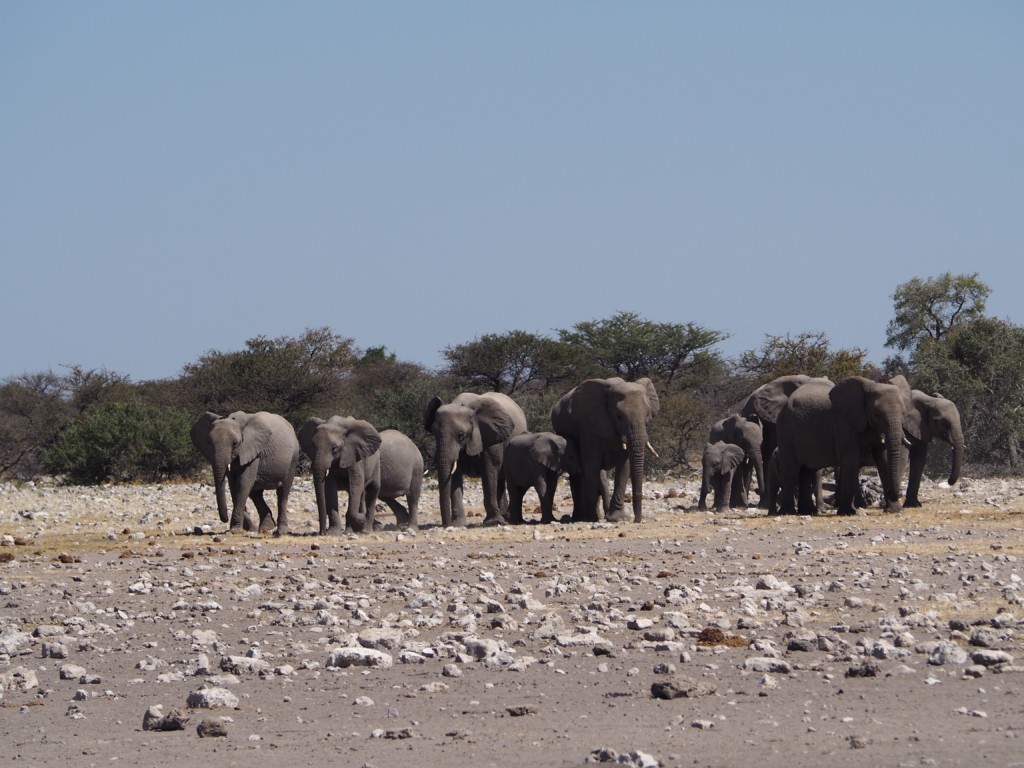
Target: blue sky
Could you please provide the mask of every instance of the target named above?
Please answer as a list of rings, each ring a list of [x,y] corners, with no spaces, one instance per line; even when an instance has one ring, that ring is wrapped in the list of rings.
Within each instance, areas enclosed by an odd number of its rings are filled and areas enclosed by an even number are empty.
[[[365,347],[384,345],[401,359],[437,366],[443,347],[514,329],[543,333],[628,310],[658,322],[693,322],[731,335],[719,348],[726,356],[760,347],[766,335],[825,331],[834,347],[860,347],[880,363],[895,286],[913,277],[975,272],[993,288],[988,313],[1024,323],[1024,4],[1016,2],[359,2],[11,2],[0,4],[0,252],[3,265],[1,377],[73,364],[121,371],[136,380],[172,377],[206,350],[239,350],[250,336],[298,335],[307,327],[329,326]]]

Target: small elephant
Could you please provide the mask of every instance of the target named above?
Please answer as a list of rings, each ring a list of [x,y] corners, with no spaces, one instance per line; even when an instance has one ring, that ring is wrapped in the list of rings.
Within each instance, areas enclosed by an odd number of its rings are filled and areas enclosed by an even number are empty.
[[[509,521],[514,524],[524,523],[522,505],[524,495],[530,487],[534,488],[540,501],[542,523],[550,523],[554,521],[553,511],[554,499],[560,474],[564,472],[575,474],[579,472],[579,460],[575,448],[562,437],[552,432],[526,433],[511,438],[505,449],[503,468],[509,499],[508,513]]]
[[[387,429],[380,431],[381,444],[379,449],[380,457],[380,484],[379,499],[385,502],[395,515],[397,524],[400,529],[418,530],[418,506],[423,484],[424,466],[423,456],[414,442],[402,432],[394,429]],[[397,500],[403,496],[406,498],[407,508]]]
[[[497,523],[506,521],[507,500],[504,477],[501,471],[505,447],[510,439],[527,431],[525,415],[519,405],[507,395],[490,391],[481,395],[466,392],[459,395],[450,403],[444,404],[436,395],[428,405],[424,420],[425,430],[435,435],[435,466],[438,474],[439,500],[442,526],[466,526],[466,517],[463,502],[463,475],[480,476],[484,493],[485,523]]]
[[[751,476],[756,474],[757,484],[757,491],[760,497],[764,495],[764,473],[762,452],[763,434],[761,424],[735,413],[715,423],[709,430],[708,442],[713,443],[722,442],[740,446],[744,450],[747,460],[744,465],[740,481],[733,486],[732,496],[730,500],[730,507],[746,507],[748,503]]]
[[[742,482],[742,468],[747,459],[746,453],[742,447],[724,442],[706,443],[702,458],[702,481],[698,509],[707,510],[706,500],[709,490],[714,492],[714,510],[721,512],[729,508],[735,482]]]
[[[372,531],[375,526],[376,501],[381,499],[394,511],[399,528],[418,528],[418,502],[422,486],[423,460],[419,450],[409,438],[397,430],[378,431],[368,422],[351,417],[333,416],[326,421],[315,417],[309,419],[300,431],[299,440],[303,450],[311,459],[321,534],[339,534],[348,529],[355,532]],[[349,500],[345,527],[340,524],[338,491],[347,491]],[[407,498],[408,510],[396,500],[403,496]]]
[[[551,410],[552,430],[577,446],[581,464],[581,473],[571,478],[574,506],[573,521],[597,521],[598,503],[603,494],[602,470],[614,470],[612,494],[606,515],[608,521],[624,520],[624,499],[627,480],[631,483],[634,522],[641,523],[645,458],[647,449],[653,450],[648,439],[648,425],[659,409],[660,402],[653,382],[647,377],[631,383],[615,376],[607,379],[587,379],[561,397]]]
[[[267,532],[275,528],[274,517],[262,494],[265,490],[276,489],[278,510],[276,533],[280,535],[288,532],[287,503],[296,470],[300,449],[294,430],[289,422],[281,416],[266,412],[248,413],[239,410],[225,417],[209,412],[200,415],[190,430],[191,439],[198,450],[212,465],[218,511],[222,522],[229,522],[227,497],[230,490],[231,506],[229,531],[233,533],[253,529],[253,523],[245,513],[246,498],[253,500],[259,514],[259,531]]]
[[[911,391],[912,407],[907,412],[905,423],[905,432],[909,445],[909,475],[904,504],[905,508],[922,506],[918,497],[920,483],[924,470],[930,441],[937,438],[952,445],[952,461],[947,483],[952,486],[959,478],[965,450],[965,443],[958,409],[954,403],[938,394],[929,395],[917,389]]]
[[[776,447],[772,452],[765,466],[765,489],[762,497],[763,505],[768,511],[769,515],[777,515],[779,511],[779,500],[781,489],[778,448]],[[824,504],[822,470],[809,470],[802,468],[799,480],[800,488],[808,483],[812,483],[812,490],[815,508],[820,512]],[[795,499],[790,502],[795,507]]]

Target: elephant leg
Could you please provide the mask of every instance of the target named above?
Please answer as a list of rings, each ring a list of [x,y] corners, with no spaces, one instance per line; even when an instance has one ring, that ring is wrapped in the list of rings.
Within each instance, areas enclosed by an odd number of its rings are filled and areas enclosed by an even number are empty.
[[[860,459],[859,455],[850,455],[848,451],[841,459],[839,469],[836,494],[837,514],[842,515],[856,515],[856,510],[854,503],[855,491],[859,484],[859,471]]]
[[[814,498],[814,484],[813,480],[814,476],[814,471],[802,466],[799,471],[798,484],[798,513],[801,515],[814,515],[818,514],[818,508]]]
[[[749,486],[750,476],[744,467],[733,472],[730,488],[729,507],[734,508],[745,509],[748,504],[748,495],[747,491]]]
[[[372,483],[367,487],[363,503],[364,516],[364,530],[371,532],[379,529],[376,519],[376,510],[380,487],[378,483]]]
[[[522,504],[526,488],[516,483],[507,483],[508,499],[508,521],[513,524],[521,524],[524,522]]]
[[[499,444],[486,449],[484,457],[481,479],[484,498],[485,516],[484,524],[502,523],[506,521],[505,512],[508,503],[505,492],[505,481],[501,472],[503,455],[503,446]]]
[[[234,533],[246,530],[256,530],[256,526],[246,513],[246,502],[253,490],[257,476],[258,462],[254,461],[239,472],[233,475],[233,482],[230,486],[233,503],[233,509],[229,528],[229,532]]]
[[[259,526],[258,530],[261,534],[273,531],[276,527],[273,513],[270,507],[265,500],[263,490],[254,489],[250,492],[249,497],[253,502],[257,510],[259,517]]]
[[[291,483],[289,482],[277,488],[276,492],[277,500],[277,527],[275,535],[279,536],[289,534],[290,528],[287,511],[287,506],[291,488]]]
[[[779,477],[781,488],[779,499],[778,514],[793,514],[797,512],[795,503],[798,494],[799,484],[800,465],[796,462],[795,456],[783,455],[781,447],[778,454]]]
[[[344,533],[344,528],[340,519],[340,505],[338,484],[336,478],[330,474],[325,481],[325,496],[327,517],[326,521],[322,519],[320,533],[326,535],[340,535]]]
[[[554,501],[556,493],[559,476],[558,472],[549,471],[543,485],[543,493],[540,486],[536,489],[540,497],[541,511],[541,522],[547,524],[554,522]]]
[[[606,520],[612,522],[621,522],[626,520],[624,504],[625,489],[629,478],[629,464],[624,461],[615,467],[614,483],[611,498],[606,515]]]
[[[725,512],[729,506],[729,500],[732,484],[733,473],[720,472],[715,475],[714,481],[715,487],[714,508],[716,512]]]
[[[396,519],[396,524],[399,529],[408,529],[410,526],[410,515],[407,509],[395,498],[391,498],[379,497],[392,511],[395,515]]]
[[[909,450],[909,472],[907,488],[903,507],[920,507],[921,503],[918,496],[921,480],[926,463],[928,448],[928,443],[922,442],[913,444]]]

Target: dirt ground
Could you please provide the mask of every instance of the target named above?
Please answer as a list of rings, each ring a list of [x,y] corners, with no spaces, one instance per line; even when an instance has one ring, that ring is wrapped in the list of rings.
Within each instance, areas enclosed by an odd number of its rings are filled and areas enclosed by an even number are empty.
[[[395,531],[390,511],[379,515],[390,527],[374,534],[329,539],[317,536],[312,486],[300,481],[292,494],[293,537],[227,536],[217,518],[212,489],[202,484],[95,488],[0,484],[0,764],[15,766],[408,766],[579,766],[603,760],[638,766],[895,766],[1024,765],[1024,481],[964,480],[956,486],[924,485],[924,507],[897,514],[770,518],[756,510],[697,512],[698,477],[646,485],[644,523],[484,528],[478,505],[466,530],[440,529],[436,490],[426,490],[419,518],[427,524],[418,534]],[[144,717],[149,719],[176,730],[143,729]]]

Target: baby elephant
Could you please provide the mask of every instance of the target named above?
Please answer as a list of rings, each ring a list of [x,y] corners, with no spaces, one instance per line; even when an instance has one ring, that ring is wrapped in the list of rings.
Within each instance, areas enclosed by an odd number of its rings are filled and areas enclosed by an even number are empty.
[[[554,498],[559,476],[562,472],[579,473],[581,468],[576,450],[563,437],[551,432],[532,433],[527,432],[510,439],[505,449],[503,469],[509,499],[508,508],[508,520],[514,524],[524,523],[522,505],[524,495],[530,487],[534,488],[540,500],[542,514],[541,523],[554,522],[553,512]]]
[[[745,450],[737,445],[721,442],[705,444],[702,461],[703,470],[698,509],[707,510],[706,500],[709,490],[714,490],[714,509],[719,512],[725,511],[729,506],[734,483],[743,483],[743,474],[741,468],[746,458]]]

